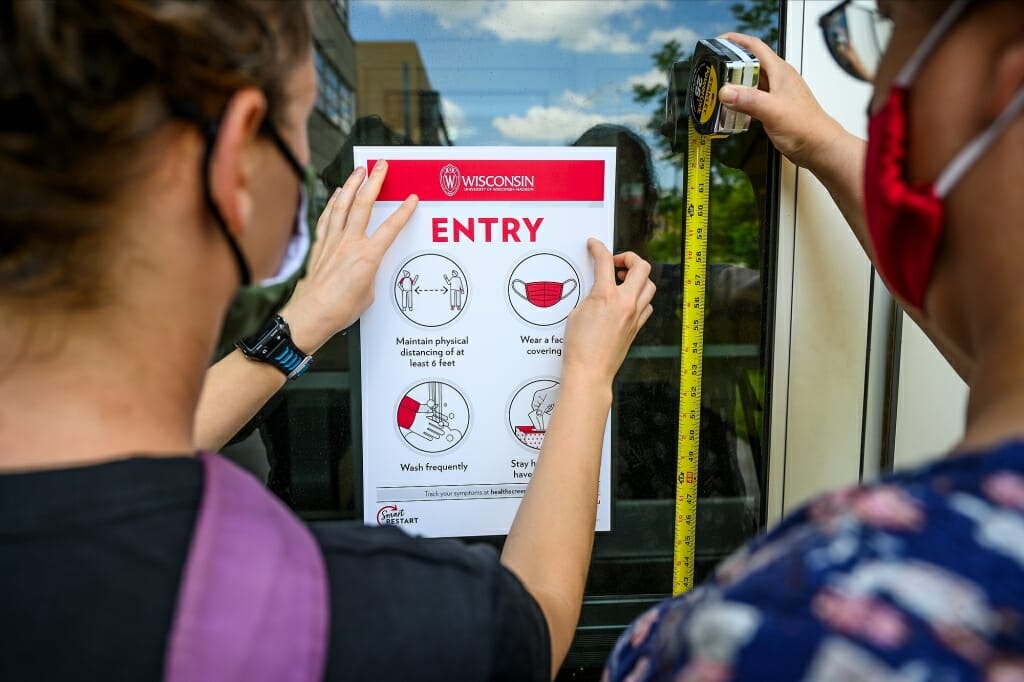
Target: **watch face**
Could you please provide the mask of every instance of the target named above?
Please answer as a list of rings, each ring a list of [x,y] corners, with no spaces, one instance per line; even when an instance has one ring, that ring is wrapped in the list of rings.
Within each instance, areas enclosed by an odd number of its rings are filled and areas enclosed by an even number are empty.
[[[279,349],[282,343],[283,335],[279,330],[273,330],[261,339],[258,347],[258,351],[261,355],[266,356],[273,354]]]
[[[272,350],[278,347],[283,339],[287,338],[287,327],[281,318],[275,316],[265,328],[248,337],[240,340],[238,344],[241,350],[247,355],[254,355],[261,358],[269,356]]]

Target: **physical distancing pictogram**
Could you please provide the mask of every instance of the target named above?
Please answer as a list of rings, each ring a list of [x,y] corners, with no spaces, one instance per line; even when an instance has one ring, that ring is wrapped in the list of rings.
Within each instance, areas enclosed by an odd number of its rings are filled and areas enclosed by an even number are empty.
[[[759,74],[758,60],[744,49],[726,40],[698,40],[691,63],[689,84],[687,89],[689,110],[687,131],[686,194],[684,198],[684,223],[680,384],[678,438],[674,511],[673,594],[678,595],[693,587],[696,557],[698,486],[701,414],[701,388],[703,369],[708,230],[710,209],[711,171],[711,140],[746,131],[750,118],[725,108],[717,101],[720,86],[729,83],[756,87]]]

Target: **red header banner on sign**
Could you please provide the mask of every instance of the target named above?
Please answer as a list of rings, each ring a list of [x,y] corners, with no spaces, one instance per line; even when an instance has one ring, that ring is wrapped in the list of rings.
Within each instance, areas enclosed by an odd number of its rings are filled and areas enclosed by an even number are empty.
[[[604,202],[604,160],[426,160],[388,159],[388,174],[377,200],[384,201],[401,201],[411,194],[415,194],[423,201],[522,202]],[[368,162],[368,170],[372,170],[376,162],[372,160]]]

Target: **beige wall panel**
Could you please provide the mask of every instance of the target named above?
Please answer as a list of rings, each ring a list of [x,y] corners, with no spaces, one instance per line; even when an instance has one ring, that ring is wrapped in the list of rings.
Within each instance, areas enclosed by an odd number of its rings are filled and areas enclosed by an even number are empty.
[[[967,386],[952,369],[920,329],[904,312],[903,318],[896,428],[894,444],[894,461],[897,469],[913,466],[939,457],[950,450],[962,437],[964,430],[964,419],[968,395]]]

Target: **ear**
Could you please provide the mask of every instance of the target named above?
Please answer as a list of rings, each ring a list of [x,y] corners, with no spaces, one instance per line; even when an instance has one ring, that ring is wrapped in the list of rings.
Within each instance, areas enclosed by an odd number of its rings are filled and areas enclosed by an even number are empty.
[[[1024,86],[1024,39],[1016,40],[1000,49],[997,59],[992,88],[989,115],[992,121],[1006,109],[1010,102]]]
[[[228,100],[219,123],[217,137],[210,159],[209,176],[212,197],[226,223],[228,230],[237,238],[244,233],[252,218],[252,196],[250,179],[251,165],[246,163],[247,151],[256,140],[267,109],[266,96],[257,89],[247,88],[237,92]]]

